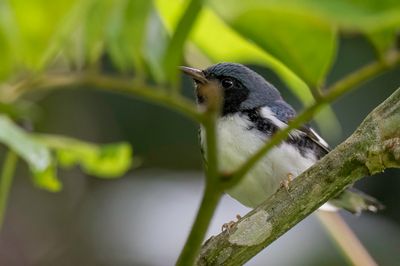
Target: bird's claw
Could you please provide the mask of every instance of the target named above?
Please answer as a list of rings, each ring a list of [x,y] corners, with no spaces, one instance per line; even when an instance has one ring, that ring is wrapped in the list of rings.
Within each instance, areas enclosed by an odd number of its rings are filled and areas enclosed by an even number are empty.
[[[231,231],[235,226],[237,222],[233,221],[229,221],[228,223],[224,223],[221,228],[221,230],[222,232],[227,231],[229,234]],[[238,214],[237,213],[236,218],[239,221],[241,218],[242,217]]]
[[[287,178],[281,181],[281,187],[283,187],[287,190],[285,191],[289,191],[290,185],[290,184],[294,179],[294,177],[292,173],[288,173],[287,176]]]

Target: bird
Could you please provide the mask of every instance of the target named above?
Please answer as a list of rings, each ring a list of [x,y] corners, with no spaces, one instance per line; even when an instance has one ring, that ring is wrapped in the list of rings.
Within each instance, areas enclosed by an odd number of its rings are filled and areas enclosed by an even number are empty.
[[[215,108],[219,107],[216,122],[217,150],[219,163],[218,167],[221,172],[231,172],[241,165],[277,132],[287,126],[290,120],[296,117],[296,110],[283,99],[278,89],[256,72],[241,64],[224,62],[213,65],[203,70],[184,66],[180,67],[181,71],[191,77],[194,81],[196,101],[200,109]],[[287,186],[289,182],[306,170],[329,152],[330,148],[328,144],[308,123],[290,132],[287,139],[272,149],[233,187],[228,189],[226,193],[247,207],[254,208],[276,192],[283,185]],[[355,214],[359,214],[363,211],[375,212],[383,208],[382,204],[374,198],[354,188],[349,188],[323,205],[319,210],[333,211],[344,209]],[[205,162],[207,160],[204,151],[206,150],[205,131],[201,125],[199,132],[201,148]]]

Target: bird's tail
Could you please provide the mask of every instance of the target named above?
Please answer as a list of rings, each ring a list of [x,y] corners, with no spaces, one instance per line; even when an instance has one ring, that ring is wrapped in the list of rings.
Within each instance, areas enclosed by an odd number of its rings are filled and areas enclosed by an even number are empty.
[[[359,214],[363,211],[367,211],[376,212],[380,210],[384,209],[384,205],[382,204],[376,199],[354,188],[349,188],[343,192],[337,197],[328,201],[335,206],[346,210],[354,214]]]

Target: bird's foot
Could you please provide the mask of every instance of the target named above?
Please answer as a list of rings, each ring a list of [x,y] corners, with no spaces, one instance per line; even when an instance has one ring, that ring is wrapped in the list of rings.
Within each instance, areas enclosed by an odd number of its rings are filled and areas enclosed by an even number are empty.
[[[287,178],[281,181],[281,187],[284,187],[285,188],[287,192],[289,192],[290,184],[294,179],[294,177],[292,173],[288,173],[287,176]]]
[[[221,228],[221,230],[222,232],[227,231],[229,234],[233,228],[234,228],[236,224],[241,218],[242,217],[238,214],[237,213],[236,218],[238,221],[234,222],[236,221],[229,221],[228,223],[224,223]]]

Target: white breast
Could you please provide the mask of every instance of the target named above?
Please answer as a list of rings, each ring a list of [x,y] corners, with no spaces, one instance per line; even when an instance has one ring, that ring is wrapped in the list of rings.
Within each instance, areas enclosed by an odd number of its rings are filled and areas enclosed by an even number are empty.
[[[285,143],[283,143],[270,151],[243,179],[238,185],[226,192],[248,207],[254,207],[259,204],[275,192],[279,187],[283,179],[286,179],[288,174],[292,174],[294,177],[298,175],[308,168],[316,161],[315,157],[310,155],[309,158],[305,158],[300,154],[298,150]],[[243,115],[237,114],[220,118],[217,123],[218,150],[219,158],[219,170],[230,172],[236,169],[261,147],[267,139],[264,135],[255,128],[251,129],[251,122]],[[204,132],[202,129],[201,134],[202,140],[204,140]]]

